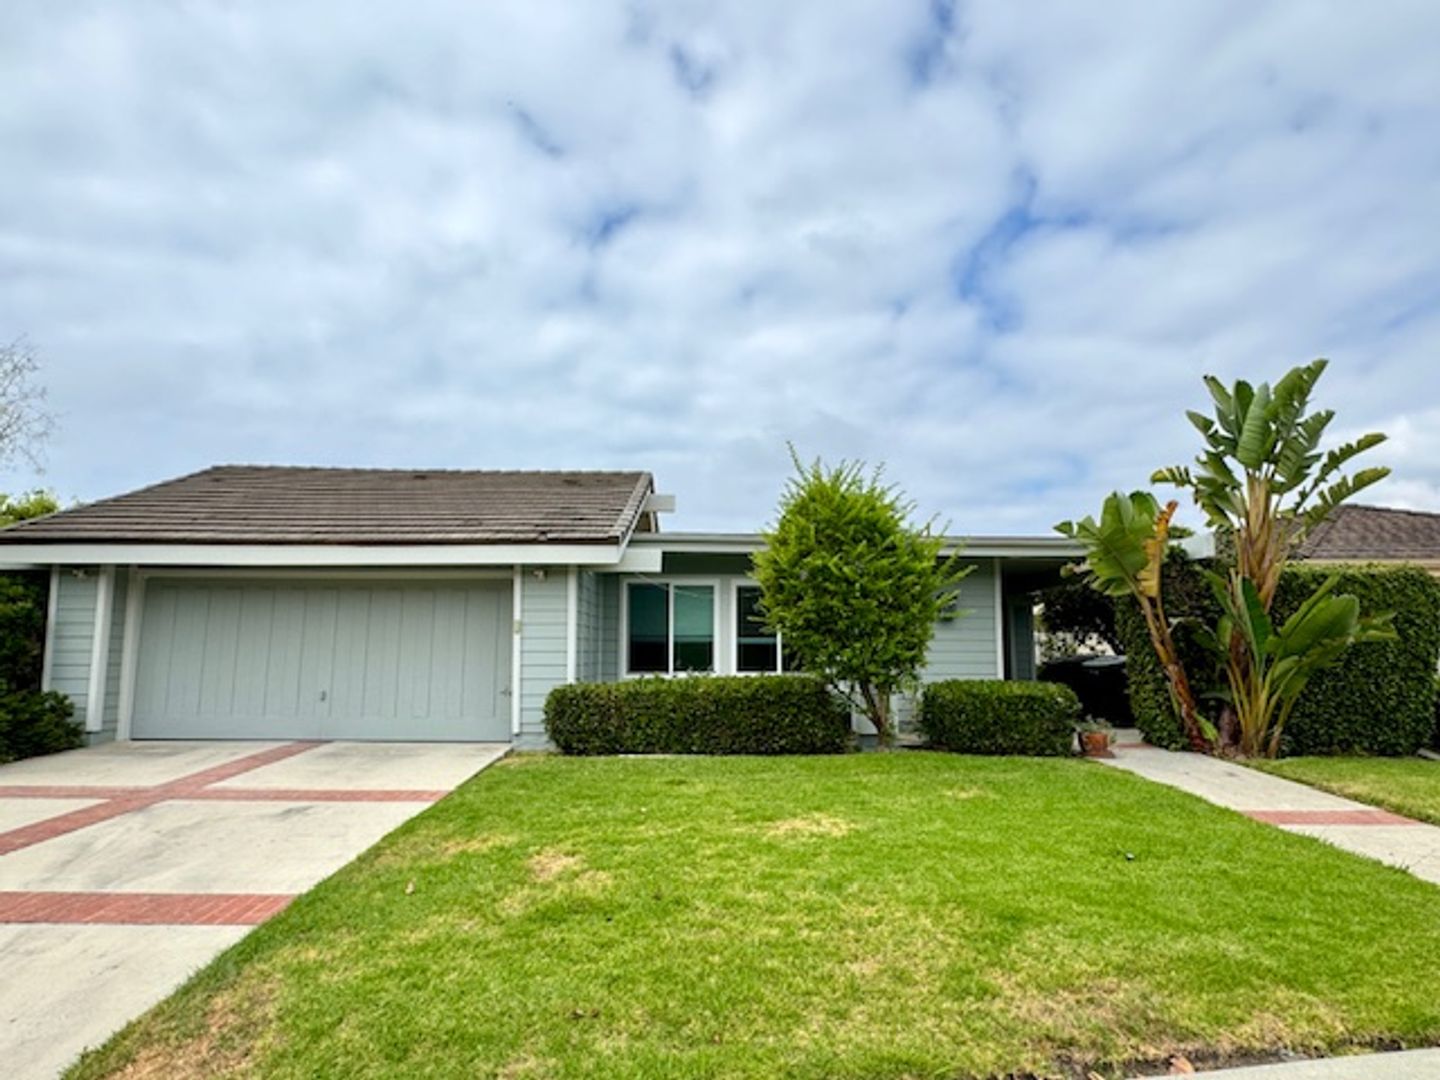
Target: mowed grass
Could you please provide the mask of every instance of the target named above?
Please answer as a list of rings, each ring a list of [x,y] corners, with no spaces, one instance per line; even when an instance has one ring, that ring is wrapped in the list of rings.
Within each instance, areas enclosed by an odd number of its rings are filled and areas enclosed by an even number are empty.
[[[1266,772],[1308,784],[1332,793],[1375,805],[1412,818],[1440,825],[1440,762],[1418,758],[1301,757],[1252,763]]]
[[[1287,1048],[1311,1051],[1440,1042],[1440,891],[1406,875],[1090,762],[893,753],[805,759],[579,759],[519,755],[485,772],[231,949],[174,996],[78,1065],[70,1075],[342,1077],[985,1077],[1015,1073],[1067,1077],[1184,1051],[1195,1060]]]

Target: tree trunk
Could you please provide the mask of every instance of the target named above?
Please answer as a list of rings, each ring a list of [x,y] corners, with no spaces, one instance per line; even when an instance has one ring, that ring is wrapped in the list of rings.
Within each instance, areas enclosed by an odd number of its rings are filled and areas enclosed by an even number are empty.
[[[890,695],[869,684],[865,684],[861,689],[866,708],[866,716],[876,728],[877,742],[880,747],[889,747],[893,742],[893,733],[890,721]]]

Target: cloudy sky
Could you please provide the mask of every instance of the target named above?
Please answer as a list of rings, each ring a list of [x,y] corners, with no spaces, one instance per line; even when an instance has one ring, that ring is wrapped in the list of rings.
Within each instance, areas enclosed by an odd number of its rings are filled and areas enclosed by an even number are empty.
[[[10,0],[0,7],[0,339],[24,335],[39,355],[58,424],[42,475],[13,466],[0,479],[11,490],[43,483],[67,497],[93,498],[218,462],[484,467],[646,467],[680,500],[671,528],[750,528],[766,520],[788,469],[787,439],[805,453],[880,461],[921,506],[965,533],[1039,532],[1196,449],[1181,410],[1204,403],[1201,372],[1266,379],[1319,354],[1334,361],[1319,393],[1346,432],[1383,428],[1394,476],[1368,500],[1440,510],[1440,6],[1430,0],[1112,3],[787,2],[223,3]]]

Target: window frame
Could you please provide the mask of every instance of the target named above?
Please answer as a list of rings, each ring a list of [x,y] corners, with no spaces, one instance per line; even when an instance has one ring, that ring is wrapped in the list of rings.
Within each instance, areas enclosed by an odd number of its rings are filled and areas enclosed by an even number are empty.
[[[621,582],[618,671],[621,679],[646,678],[680,678],[722,674],[721,656],[723,643],[722,582],[720,578],[705,576],[677,575],[653,576],[646,575],[623,578]],[[667,667],[665,671],[647,672],[630,670],[630,590],[632,585],[663,586],[667,591],[667,638],[666,645]],[[712,591],[712,662],[709,671],[684,671],[675,669],[675,591],[676,587],[710,587]]]
[[[731,581],[729,610],[730,614],[730,670],[732,674],[743,676],[756,676],[785,673],[784,658],[783,636],[778,630],[775,635],[776,645],[776,665],[773,670],[761,671],[742,671],[739,667],[740,634],[739,617],[740,608],[738,593],[743,588],[760,589],[758,582],[750,578],[737,578]]]

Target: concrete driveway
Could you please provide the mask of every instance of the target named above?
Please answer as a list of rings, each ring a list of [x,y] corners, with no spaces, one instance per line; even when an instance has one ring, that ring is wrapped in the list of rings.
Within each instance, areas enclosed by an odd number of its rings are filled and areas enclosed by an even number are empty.
[[[506,753],[507,745],[277,742],[141,742],[101,746],[0,766],[0,1055],[6,1080],[53,1077],[76,1057],[168,994],[192,972],[403,822]]]

